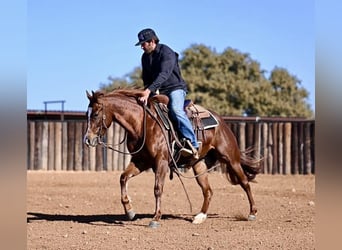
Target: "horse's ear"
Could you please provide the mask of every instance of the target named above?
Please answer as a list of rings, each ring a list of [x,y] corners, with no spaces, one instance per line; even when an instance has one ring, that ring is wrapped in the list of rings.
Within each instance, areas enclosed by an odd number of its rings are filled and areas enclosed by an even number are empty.
[[[86,94],[88,99],[90,100],[92,97],[86,89]]]

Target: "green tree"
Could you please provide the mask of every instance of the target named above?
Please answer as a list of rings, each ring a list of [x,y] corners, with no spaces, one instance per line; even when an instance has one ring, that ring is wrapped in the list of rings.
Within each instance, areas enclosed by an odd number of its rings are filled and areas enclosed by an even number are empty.
[[[183,53],[183,58],[180,63],[182,68],[183,75],[189,86],[189,97],[198,103],[221,114],[232,115],[253,114],[254,110],[252,104],[253,100],[252,96],[259,85],[264,84],[266,80],[258,62],[251,59],[249,54],[240,52],[231,48],[226,49],[221,55],[203,45],[193,45]]]
[[[297,78],[297,77],[289,74],[287,70],[283,68],[275,67],[272,71],[269,78],[269,82],[271,86],[270,96],[269,99],[274,99],[274,100],[270,108],[269,114],[279,116],[300,116],[309,117],[313,115],[308,104],[304,101],[308,98],[308,92],[304,88],[300,86],[301,82]]]
[[[300,81],[295,77],[289,74],[286,69],[276,68],[272,70],[268,80],[265,76],[265,70],[261,69],[260,63],[252,59],[248,53],[242,53],[235,49],[228,48],[220,54],[213,50],[203,45],[193,45],[184,51],[180,62],[183,75],[189,86],[189,97],[199,104],[210,109],[214,110],[222,115],[248,115],[271,116],[284,116],[311,117],[313,113],[306,101],[308,93],[304,88],[300,87]]]

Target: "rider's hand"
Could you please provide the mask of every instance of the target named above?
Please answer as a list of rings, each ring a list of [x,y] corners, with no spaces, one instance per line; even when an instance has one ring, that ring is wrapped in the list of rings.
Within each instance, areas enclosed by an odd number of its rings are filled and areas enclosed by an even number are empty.
[[[138,98],[139,102],[140,102],[145,105],[147,104],[147,101],[149,97],[151,91],[147,88],[143,91],[143,93],[141,94],[143,95]]]

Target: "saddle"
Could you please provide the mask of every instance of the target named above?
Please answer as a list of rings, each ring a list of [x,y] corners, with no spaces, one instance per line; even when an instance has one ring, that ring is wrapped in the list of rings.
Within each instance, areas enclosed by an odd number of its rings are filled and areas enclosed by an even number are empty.
[[[213,128],[218,126],[218,121],[212,113],[203,107],[199,105],[195,104],[190,100],[185,100],[184,105],[184,109],[191,123],[195,133],[196,137],[199,142],[205,140],[205,130]],[[153,107],[157,115],[160,119],[165,129],[169,131],[174,131],[172,122],[169,117],[169,111],[167,105],[169,100],[167,96],[163,95],[156,95],[151,97],[149,101],[150,107]],[[174,136],[178,137],[176,131]]]

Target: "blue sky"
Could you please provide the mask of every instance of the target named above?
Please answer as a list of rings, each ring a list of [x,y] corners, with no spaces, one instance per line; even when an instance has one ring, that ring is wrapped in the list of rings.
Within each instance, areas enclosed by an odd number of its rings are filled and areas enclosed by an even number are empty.
[[[180,53],[195,43],[201,43],[214,49],[219,53],[229,47],[250,54],[251,58],[259,62],[263,70],[270,71],[275,67],[283,67],[302,81],[302,86],[310,93],[308,101],[314,110],[315,102],[315,23],[314,19],[315,9],[314,1],[310,0],[286,0],[278,1],[270,0],[252,1],[242,0],[238,1],[224,0],[209,1],[205,0],[173,1],[123,1],[101,0],[97,1],[79,0],[28,0],[27,6],[27,109],[44,109],[43,101],[65,100],[64,110],[85,111],[88,104],[85,91],[98,90],[101,84],[109,83],[108,77],[122,77],[131,72],[135,67],[140,66],[141,48],[133,46],[137,40],[137,34],[142,28],[150,27],[155,30],[161,41]],[[61,104],[48,104],[48,110],[60,110]]]

